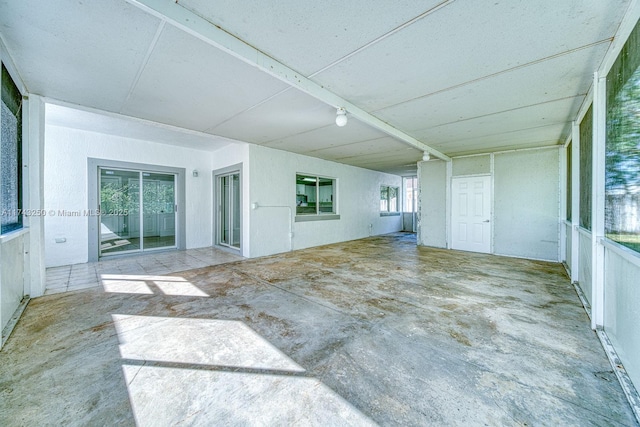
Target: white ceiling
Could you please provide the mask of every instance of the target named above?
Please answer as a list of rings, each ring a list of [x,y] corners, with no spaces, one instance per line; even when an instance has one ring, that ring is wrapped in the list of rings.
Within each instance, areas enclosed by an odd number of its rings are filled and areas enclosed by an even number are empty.
[[[449,156],[560,144],[569,136],[570,125],[591,86],[592,76],[604,57],[631,0],[512,0],[336,1],[233,1],[177,0],[191,22],[203,18],[313,82],[392,127]],[[186,129],[196,147],[220,144],[227,140],[202,137],[202,132],[354,165],[404,175],[414,173],[423,152],[352,116],[344,129],[334,125],[335,105],[328,105],[248,61],[216,48],[205,36],[199,38],[175,26],[170,16],[149,13],[134,0],[87,1],[83,0],[0,0],[0,35],[29,91],[60,101]],[[98,126],[96,119],[83,122],[119,134],[135,131],[130,127],[114,119]],[[176,136],[160,136],[161,131],[176,132],[175,128],[152,126],[145,138],[166,142]],[[156,0],[157,4],[172,3],[176,0]],[[134,126],[136,135],[145,132]]]

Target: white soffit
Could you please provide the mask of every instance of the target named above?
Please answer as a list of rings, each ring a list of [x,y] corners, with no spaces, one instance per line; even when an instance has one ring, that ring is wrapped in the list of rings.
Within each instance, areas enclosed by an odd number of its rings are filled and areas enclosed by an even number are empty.
[[[122,113],[155,121],[202,131],[209,129],[240,112],[288,87],[285,83],[170,25],[166,25],[129,99],[122,110]]]
[[[266,3],[260,0],[249,0],[245,1],[223,0],[212,2],[208,0],[178,0],[179,4],[243,40],[300,73],[307,76],[330,64],[397,27],[447,1],[441,0],[424,0],[382,1],[372,2],[368,0],[338,1],[332,0],[319,2],[315,1],[283,0]]]
[[[611,38],[615,32],[628,2],[621,2],[620,7],[612,7],[612,2],[602,0],[547,2],[533,2],[529,0],[504,0],[488,2],[474,2],[456,1],[406,28],[314,77],[317,82],[368,110],[378,109],[517,67],[528,64]]]
[[[65,106],[47,103],[46,107],[45,118],[46,125],[64,127],[111,135],[119,137],[136,139],[177,146],[207,151],[214,151],[224,147],[234,142],[222,138],[187,130],[174,128],[114,114],[104,114],[97,112],[76,109]]]
[[[10,54],[18,67],[29,92],[86,106],[117,112],[126,96],[131,84],[143,61],[149,44],[153,39],[160,21],[135,7],[120,1],[27,0],[0,3],[0,29]]]

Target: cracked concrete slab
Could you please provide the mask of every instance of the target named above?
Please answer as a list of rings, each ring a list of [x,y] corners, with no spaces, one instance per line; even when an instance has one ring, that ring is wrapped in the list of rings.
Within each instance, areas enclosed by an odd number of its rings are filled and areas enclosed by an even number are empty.
[[[637,426],[636,421],[578,298],[560,264],[418,247],[412,234],[396,233],[284,254],[159,275],[125,274],[101,278],[102,287],[50,295],[32,300],[0,355],[0,425],[274,425],[606,425]]]

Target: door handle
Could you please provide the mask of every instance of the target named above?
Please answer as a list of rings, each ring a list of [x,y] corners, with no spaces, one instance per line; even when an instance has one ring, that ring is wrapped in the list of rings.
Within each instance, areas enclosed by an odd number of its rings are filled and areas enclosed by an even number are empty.
[[[491,220],[485,220],[482,222],[487,223],[491,222],[489,221]]]

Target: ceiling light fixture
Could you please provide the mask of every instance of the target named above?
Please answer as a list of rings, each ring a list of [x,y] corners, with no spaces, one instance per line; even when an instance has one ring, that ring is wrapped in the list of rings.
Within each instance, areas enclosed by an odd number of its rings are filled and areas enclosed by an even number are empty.
[[[346,110],[342,107],[338,107],[337,110],[337,114],[336,119],[335,121],[337,126],[342,127],[346,125],[348,120],[346,114]]]
[[[422,160],[425,161],[429,161],[430,159],[431,158],[429,153],[428,152],[424,152],[423,155]]]

